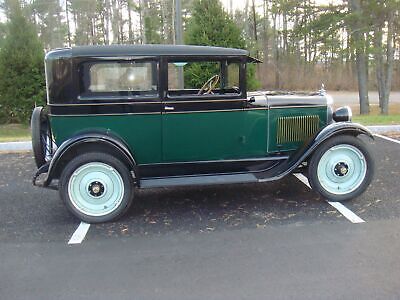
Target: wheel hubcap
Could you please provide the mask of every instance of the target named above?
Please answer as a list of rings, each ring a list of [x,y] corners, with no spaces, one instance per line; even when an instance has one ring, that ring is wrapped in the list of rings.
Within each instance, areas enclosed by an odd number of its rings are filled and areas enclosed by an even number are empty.
[[[326,151],[319,161],[317,173],[318,179],[323,188],[330,193],[335,194],[347,194],[352,192],[360,186],[366,177],[367,167],[367,163],[364,155],[359,149],[351,145],[344,144],[335,146]]]
[[[95,181],[91,183],[90,183],[88,188],[90,195],[92,195],[94,197],[101,197],[99,196],[103,195],[105,189],[104,185],[100,182],[99,181]]]
[[[117,209],[123,200],[124,192],[124,185],[123,180],[118,171],[112,167],[104,163],[96,162],[91,162],[81,166],[74,171],[69,180],[68,187],[68,192],[72,205],[79,211],[84,214],[91,216],[103,216],[111,213]]]
[[[334,169],[335,175],[339,176],[340,177],[344,176],[348,174],[348,166],[345,162],[341,162],[337,164],[336,165]]]

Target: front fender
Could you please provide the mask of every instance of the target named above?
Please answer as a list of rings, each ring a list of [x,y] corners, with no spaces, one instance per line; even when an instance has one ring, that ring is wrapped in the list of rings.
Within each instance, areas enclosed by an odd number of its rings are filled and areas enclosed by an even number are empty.
[[[315,149],[325,141],[332,137],[340,134],[343,135],[351,135],[356,136],[364,134],[372,139],[374,139],[372,132],[367,128],[361,124],[349,122],[340,122],[336,123],[333,123],[325,127],[318,132],[307,142],[303,146],[294,156],[290,159],[294,165],[293,169],[295,168],[309,157]]]
[[[325,127],[317,133],[313,140],[313,142],[315,142],[319,143],[335,135],[340,134],[348,134],[356,136],[363,134],[364,134],[371,138],[372,139],[374,139],[373,133],[367,128],[361,124],[349,122],[339,122],[337,123],[333,123]]]
[[[130,169],[135,169],[136,163],[128,147],[121,141],[117,138],[110,135],[98,133],[88,133],[77,136],[73,137],[65,141],[61,145],[56,151],[52,158],[48,167],[47,176],[43,183],[45,187],[49,185],[54,177],[55,174],[58,170],[60,163],[67,154],[71,151],[79,146],[90,145],[88,144],[104,145],[118,152],[128,164]]]
[[[312,137],[299,149],[283,164],[278,167],[272,174],[268,173],[265,177],[260,179],[261,182],[275,180],[280,179],[289,174],[293,172],[302,162],[306,161],[309,157],[315,150],[319,146],[328,139],[332,137],[340,134],[357,136],[362,134],[366,135],[372,139],[374,139],[372,132],[364,126],[357,123],[347,122],[340,122],[336,123],[333,123],[325,127],[319,131]]]

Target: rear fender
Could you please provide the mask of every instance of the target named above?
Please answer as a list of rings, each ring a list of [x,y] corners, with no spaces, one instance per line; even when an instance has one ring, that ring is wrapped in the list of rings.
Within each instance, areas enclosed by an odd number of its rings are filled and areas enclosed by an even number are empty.
[[[108,151],[119,156],[122,161],[127,164],[128,168],[135,173],[136,163],[128,147],[122,141],[115,137],[109,135],[98,133],[86,133],[69,139],[62,143],[55,153],[48,167],[47,177],[43,183],[43,186],[48,186],[54,178],[58,177],[62,170],[63,163],[78,151],[91,149],[95,149],[95,151]]]

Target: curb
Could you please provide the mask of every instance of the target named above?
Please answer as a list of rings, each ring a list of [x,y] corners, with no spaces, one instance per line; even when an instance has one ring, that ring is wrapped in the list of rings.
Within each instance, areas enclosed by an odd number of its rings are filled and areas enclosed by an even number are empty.
[[[0,143],[0,152],[22,152],[31,151],[32,149],[32,145],[31,141],[22,141],[20,142],[10,142]]]
[[[396,132],[400,132],[400,125],[377,125],[375,126],[367,126],[367,128],[371,130],[374,133],[383,133]]]
[[[32,150],[32,146],[31,141],[22,141],[20,142],[10,142],[0,143],[0,152],[23,152],[30,151]],[[365,126],[369,129],[374,133],[380,134],[384,133],[393,132],[400,132],[400,125],[378,125],[376,126]]]

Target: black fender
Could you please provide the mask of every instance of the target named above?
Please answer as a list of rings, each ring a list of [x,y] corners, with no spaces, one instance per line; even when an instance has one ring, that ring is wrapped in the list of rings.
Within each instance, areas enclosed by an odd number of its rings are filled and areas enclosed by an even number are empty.
[[[43,186],[47,187],[59,172],[60,162],[70,153],[79,147],[80,147],[92,144],[97,146],[98,145],[104,145],[108,147],[108,149],[112,149],[121,156],[125,163],[127,163],[130,170],[136,171],[136,162],[131,152],[126,144],[118,138],[114,136],[108,134],[98,133],[85,133],[71,138],[63,142],[57,149],[48,166],[47,174],[47,178],[43,181]]]
[[[325,127],[318,132],[315,136],[312,142],[316,143],[320,143],[333,136],[340,134],[344,134],[357,136],[363,134],[369,137],[374,140],[373,133],[369,129],[362,125],[357,123],[347,122],[340,122],[336,123],[333,123]]]
[[[272,173],[270,172],[267,174],[263,174],[262,178],[258,177],[260,182],[267,181],[278,180],[291,173],[301,164],[308,159],[317,148],[323,143],[330,138],[334,136],[341,135],[352,135],[354,136],[365,135],[374,140],[374,136],[370,130],[361,124],[349,122],[336,122],[328,125],[320,130],[313,136],[300,148],[293,154],[289,158],[288,160],[277,167]]]
[[[357,123],[347,122],[336,122],[338,123],[333,123],[325,127],[315,134],[313,138],[304,145],[299,152],[299,157],[294,163],[296,167],[308,158],[314,151],[317,147],[330,138],[334,136],[341,135],[352,135],[354,136],[365,135],[374,140],[373,133],[369,129],[362,125]]]

